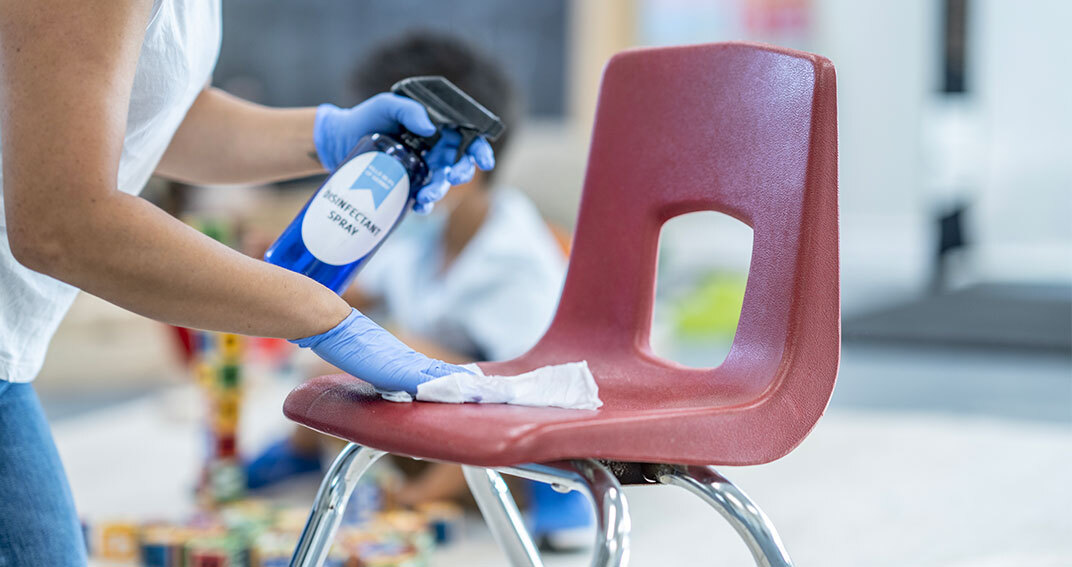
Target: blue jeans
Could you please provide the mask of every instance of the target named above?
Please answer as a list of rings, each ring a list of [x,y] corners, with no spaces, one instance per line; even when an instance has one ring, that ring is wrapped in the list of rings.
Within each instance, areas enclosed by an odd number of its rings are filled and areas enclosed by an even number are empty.
[[[30,384],[0,382],[0,567],[45,566],[67,567],[87,565],[83,535],[65,474],[37,396]]]

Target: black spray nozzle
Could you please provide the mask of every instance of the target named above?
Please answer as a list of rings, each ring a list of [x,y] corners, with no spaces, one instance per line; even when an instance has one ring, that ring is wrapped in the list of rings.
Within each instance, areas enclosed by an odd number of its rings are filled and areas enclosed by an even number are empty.
[[[456,163],[464,155],[469,146],[479,135],[490,141],[497,140],[506,128],[501,119],[448,80],[441,76],[418,76],[404,79],[391,86],[391,92],[410,98],[422,104],[426,109],[432,121],[438,128],[447,127],[455,129],[461,134],[462,140],[454,160]],[[440,137],[438,132],[432,136],[421,138],[429,148]]]

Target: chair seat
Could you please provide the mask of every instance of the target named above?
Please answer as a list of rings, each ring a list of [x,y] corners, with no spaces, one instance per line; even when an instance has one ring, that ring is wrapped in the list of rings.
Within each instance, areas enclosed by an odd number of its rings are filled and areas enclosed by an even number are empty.
[[[788,412],[784,401],[777,398],[744,399],[748,394],[727,389],[702,392],[676,375],[676,386],[650,377],[628,381],[619,368],[589,360],[605,406],[595,411],[488,404],[397,403],[384,400],[365,382],[345,374],[321,376],[298,386],[287,398],[283,411],[289,419],[324,433],[365,446],[407,456],[488,467],[577,458],[598,458],[618,461],[702,465],[743,465],[770,462],[791,451],[806,435],[824,408],[804,408],[790,400]],[[487,373],[514,374],[543,365],[514,361],[510,363],[481,363]],[[798,415],[800,419],[786,422],[785,415]]]

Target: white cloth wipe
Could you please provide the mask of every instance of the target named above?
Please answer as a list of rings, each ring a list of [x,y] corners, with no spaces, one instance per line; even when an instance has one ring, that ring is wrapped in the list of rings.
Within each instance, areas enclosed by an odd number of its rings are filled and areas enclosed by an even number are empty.
[[[539,407],[554,407],[595,410],[603,405],[598,396],[598,388],[585,360],[543,367],[515,376],[486,376],[476,364],[464,365],[474,374],[460,373],[448,375],[418,385],[416,400],[449,403],[501,403]],[[396,402],[408,402],[413,400],[406,392],[380,392],[385,399]]]

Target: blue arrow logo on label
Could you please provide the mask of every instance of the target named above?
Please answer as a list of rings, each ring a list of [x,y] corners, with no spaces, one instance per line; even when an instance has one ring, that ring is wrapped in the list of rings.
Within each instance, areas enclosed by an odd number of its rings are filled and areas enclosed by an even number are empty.
[[[367,190],[371,192],[375,208],[378,209],[385,199],[396,186],[406,173],[403,167],[393,158],[379,152],[351,185],[350,190]]]

